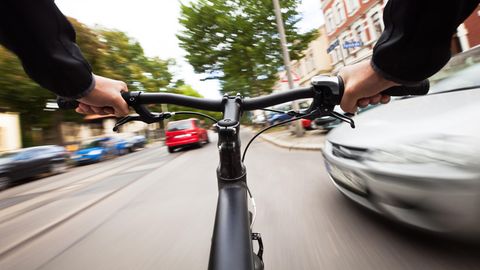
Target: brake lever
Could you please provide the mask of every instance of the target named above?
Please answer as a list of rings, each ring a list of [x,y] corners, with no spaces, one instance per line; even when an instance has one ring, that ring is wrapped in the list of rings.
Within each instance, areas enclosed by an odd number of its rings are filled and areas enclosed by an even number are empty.
[[[162,121],[169,118],[174,114],[169,112],[165,112],[163,113],[150,113],[149,117],[145,117],[140,115],[129,115],[125,117],[124,117],[117,121],[113,129],[114,132],[117,132],[120,126],[132,121],[141,121],[145,123],[149,124]]]
[[[330,111],[329,115],[337,119],[347,123],[350,124],[351,128],[355,129],[355,123],[353,119],[346,115],[344,115],[340,113],[334,111]]]
[[[116,132],[117,132],[120,126],[129,122],[134,121],[141,121],[141,120],[140,116],[136,115],[131,115],[124,117],[118,120],[113,128],[113,131]]]

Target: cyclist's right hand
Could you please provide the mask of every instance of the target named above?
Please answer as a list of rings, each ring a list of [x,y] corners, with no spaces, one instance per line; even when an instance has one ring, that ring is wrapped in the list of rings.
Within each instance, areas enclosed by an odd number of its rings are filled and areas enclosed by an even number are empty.
[[[358,107],[365,107],[370,104],[387,103],[390,101],[390,96],[380,94],[382,91],[398,84],[385,79],[372,69],[369,61],[364,61],[359,63],[342,68],[338,75],[344,80],[344,93],[340,105],[343,111],[351,113],[355,113]]]
[[[126,83],[96,75],[94,75],[95,85],[94,89],[86,96],[78,99],[79,103],[78,107],[76,108],[76,112],[83,114],[99,114],[103,115],[108,114],[114,114],[119,117],[127,115],[129,112],[129,107],[121,95],[121,92],[128,91]]]

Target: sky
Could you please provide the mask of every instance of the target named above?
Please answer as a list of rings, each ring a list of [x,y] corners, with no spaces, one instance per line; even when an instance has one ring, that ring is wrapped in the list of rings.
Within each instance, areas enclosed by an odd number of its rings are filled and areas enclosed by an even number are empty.
[[[128,0],[56,0],[56,4],[65,15],[72,17],[89,26],[98,25],[123,31],[141,43],[147,56],[157,56],[163,59],[172,58],[176,60],[177,66],[172,70],[178,79],[183,79],[205,97],[212,98],[219,97],[219,82],[213,80],[201,81],[202,75],[194,73],[193,69],[184,59],[185,51],[179,47],[176,35],[181,29],[178,19],[180,12],[180,0],[138,0],[134,1]],[[304,18],[300,25],[301,30],[309,30],[320,26],[323,22],[323,16],[320,6],[320,0],[303,0],[299,9]],[[184,3],[196,0],[183,0]]]

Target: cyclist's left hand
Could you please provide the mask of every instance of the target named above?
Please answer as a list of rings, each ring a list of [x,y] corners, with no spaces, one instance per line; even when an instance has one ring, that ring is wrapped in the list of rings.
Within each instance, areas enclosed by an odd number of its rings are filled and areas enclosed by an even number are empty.
[[[103,115],[110,114],[114,114],[118,117],[124,116],[129,113],[129,107],[121,95],[121,92],[128,91],[127,85],[124,82],[103,77],[97,75],[93,75],[95,80],[95,88],[85,97],[78,99],[80,103],[76,110],[78,113],[85,114],[99,114]]]

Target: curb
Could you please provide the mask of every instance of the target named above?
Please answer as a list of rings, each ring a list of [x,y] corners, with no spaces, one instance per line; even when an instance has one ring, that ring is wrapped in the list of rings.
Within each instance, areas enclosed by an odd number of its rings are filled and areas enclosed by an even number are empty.
[[[312,144],[292,143],[281,140],[276,139],[276,137],[271,135],[265,134],[261,134],[259,137],[266,141],[279,147],[290,149],[300,150],[304,150],[317,151],[323,150],[323,144]]]

